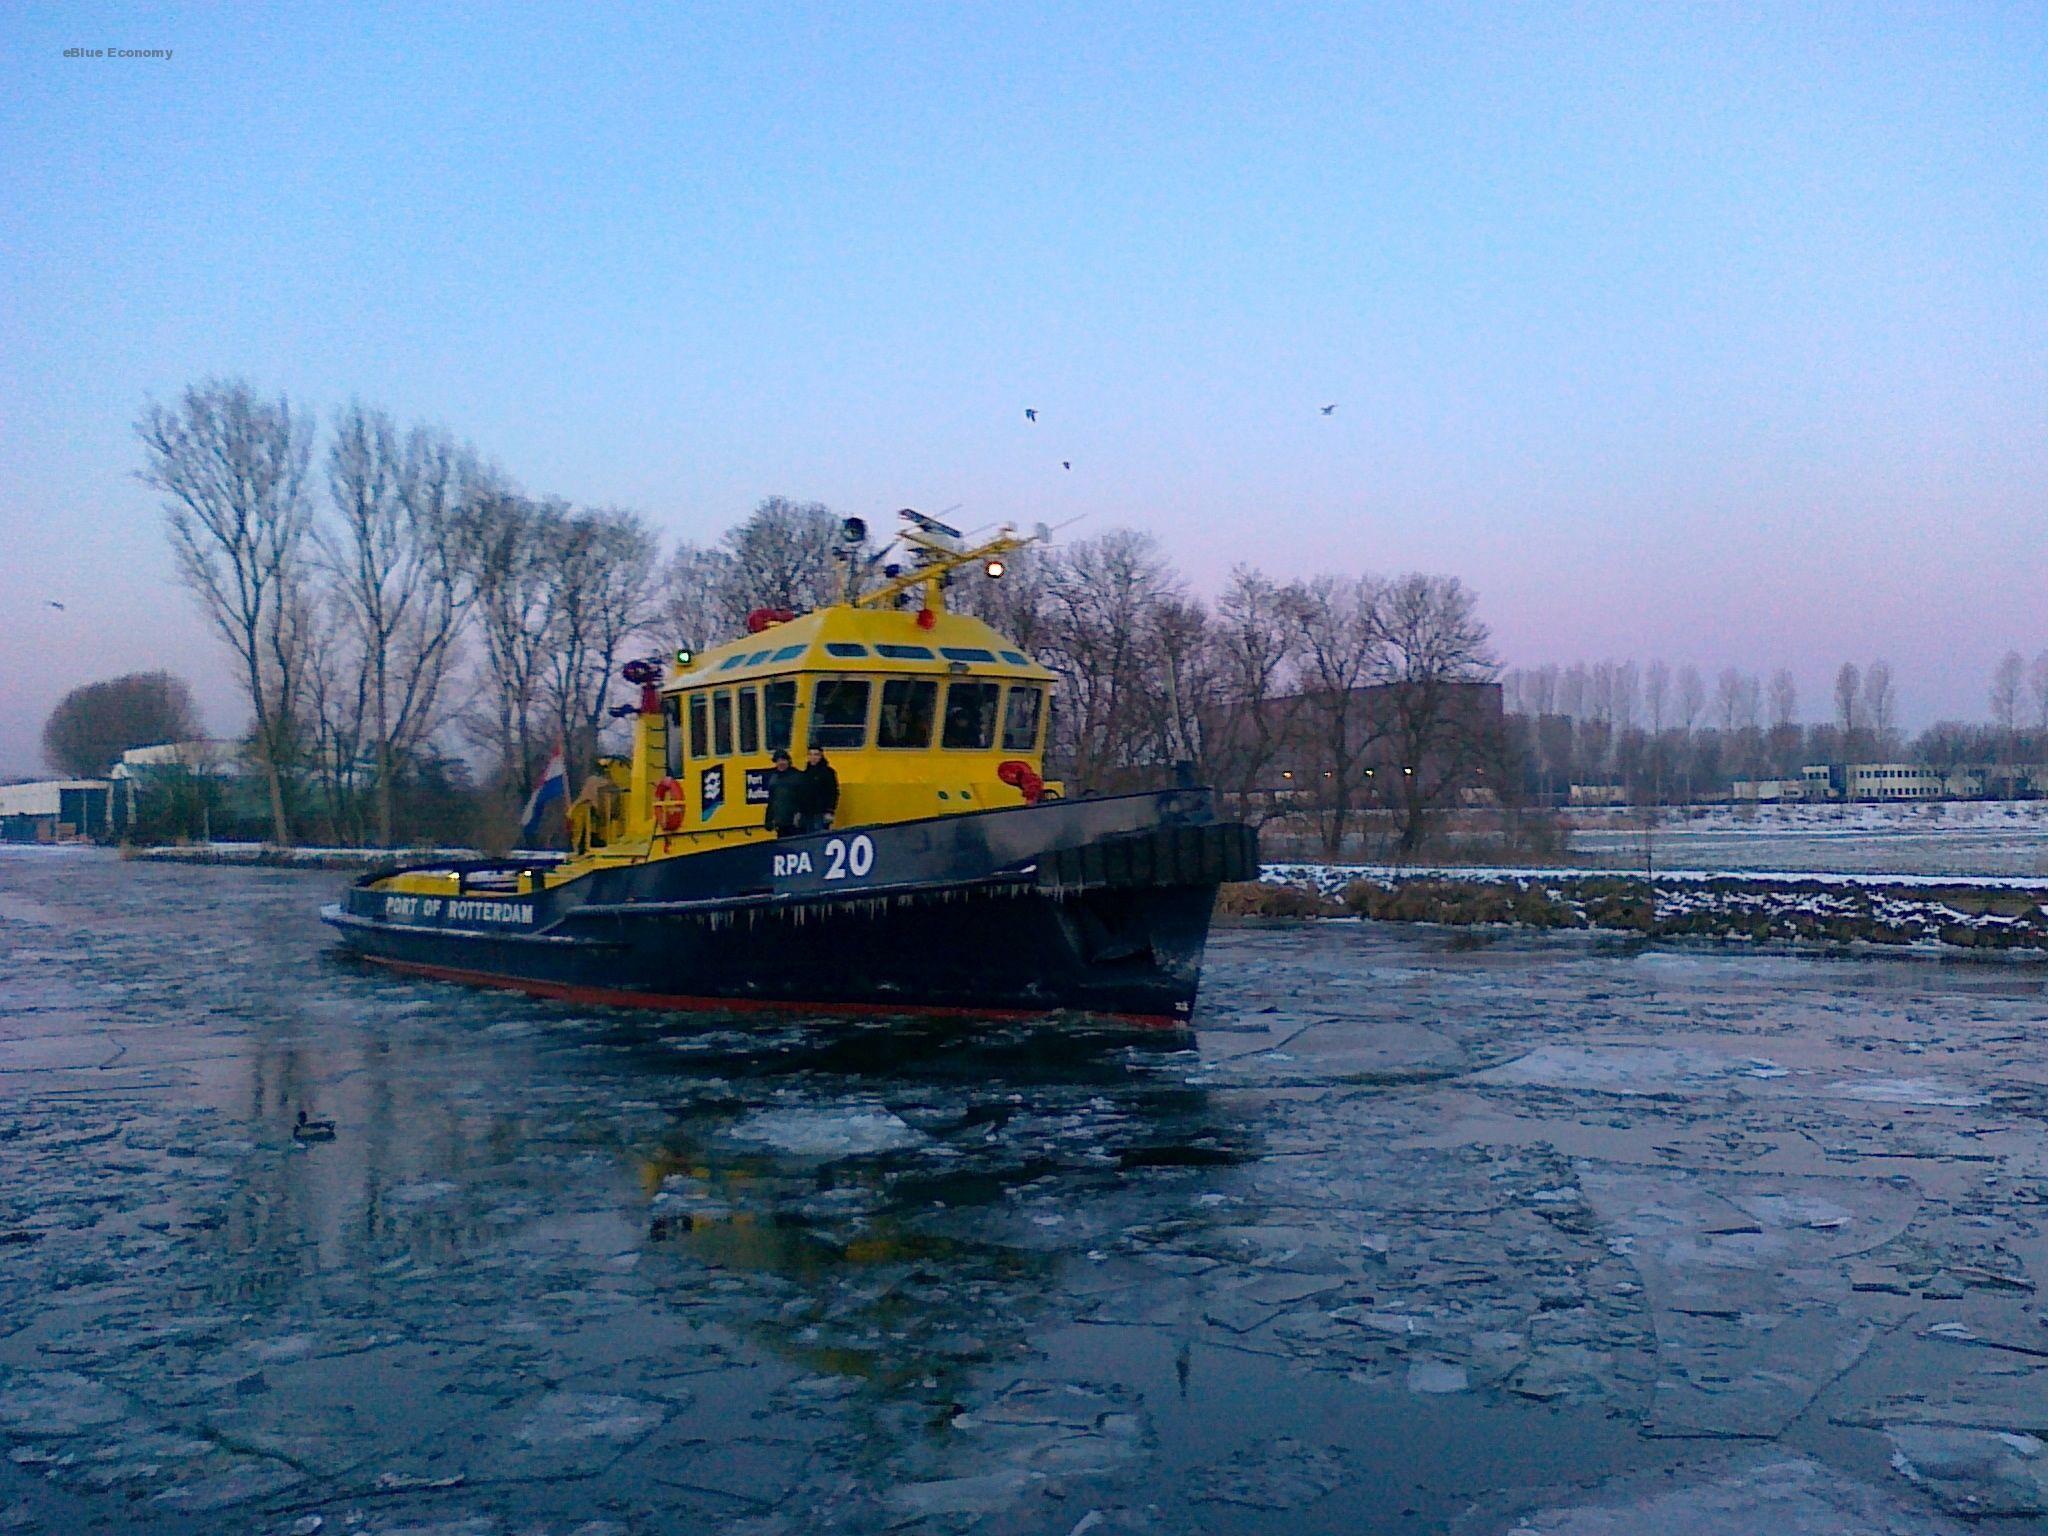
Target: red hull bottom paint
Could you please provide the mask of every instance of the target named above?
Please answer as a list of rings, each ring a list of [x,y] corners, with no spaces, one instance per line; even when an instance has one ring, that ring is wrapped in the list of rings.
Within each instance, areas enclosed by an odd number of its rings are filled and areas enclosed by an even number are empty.
[[[676,1011],[770,1012],[809,1012],[829,1015],[951,1017],[1010,1022],[1048,1016],[1046,1010],[990,1009],[932,1005],[899,1005],[845,1002],[834,1003],[707,997],[630,991],[537,980],[365,954],[359,958],[397,972],[480,987],[515,991],[539,997],[592,1006],[632,1007]],[[1187,1021],[1164,1015],[1120,1013],[1089,1013],[1084,1016],[1147,1029],[1169,1030],[1189,1028]]]

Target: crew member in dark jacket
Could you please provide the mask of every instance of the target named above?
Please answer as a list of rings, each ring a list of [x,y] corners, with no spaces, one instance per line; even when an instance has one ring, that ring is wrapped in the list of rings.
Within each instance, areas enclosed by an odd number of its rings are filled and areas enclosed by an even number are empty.
[[[801,814],[801,830],[808,832],[829,828],[833,823],[839,792],[837,774],[820,747],[813,745],[807,753],[807,765],[800,775],[802,786],[799,802]]]
[[[773,766],[767,777],[768,797],[764,825],[780,837],[801,831],[806,775],[794,769],[790,755],[786,750],[778,749],[772,755]]]

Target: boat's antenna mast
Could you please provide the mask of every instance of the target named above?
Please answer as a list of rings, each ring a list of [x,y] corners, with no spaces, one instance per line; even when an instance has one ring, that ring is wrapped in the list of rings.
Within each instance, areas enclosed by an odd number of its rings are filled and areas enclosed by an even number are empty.
[[[892,607],[903,593],[922,585],[925,611],[935,615],[944,611],[943,589],[947,577],[954,570],[980,560],[991,579],[1004,574],[1003,555],[1050,537],[1043,524],[1029,536],[1019,535],[1012,525],[1003,525],[989,540],[963,548],[959,530],[907,507],[897,513],[906,525],[899,537],[911,550],[912,570],[887,567],[888,581],[852,600],[859,607]]]

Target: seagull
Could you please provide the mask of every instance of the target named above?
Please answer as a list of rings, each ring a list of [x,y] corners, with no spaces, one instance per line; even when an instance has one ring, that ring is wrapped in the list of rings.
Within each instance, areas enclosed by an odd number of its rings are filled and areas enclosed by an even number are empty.
[[[1325,416],[1329,416],[1333,415],[1338,406],[1334,402],[1320,407],[1321,414]]]
[[[65,603],[55,600],[49,600],[47,605],[52,608],[61,611],[65,611]]]
[[[1038,414],[1035,408],[1026,408],[1024,413],[1028,421],[1035,422]]]

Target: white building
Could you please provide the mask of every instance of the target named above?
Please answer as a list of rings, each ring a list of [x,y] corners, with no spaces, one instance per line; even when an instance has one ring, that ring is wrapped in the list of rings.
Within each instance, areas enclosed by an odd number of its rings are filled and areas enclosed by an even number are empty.
[[[45,843],[84,840],[102,836],[126,823],[115,808],[109,780],[51,780],[0,786],[0,841]]]
[[[1948,776],[1924,765],[1897,763],[1849,764],[1846,770],[1847,799],[1854,801],[1934,800],[1948,793]]]
[[[1569,786],[1568,803],[1573,806],[1623,806],[1629,802],[1626,786],[1619,784],[1586,784],[1574,783]]]
[[[211,776],[230,776],[236,770],[236,749],[232,743],[201,739],[137,747],[124,751],[109,775],[116,780],[134,778],[153,770],[179,770]]]
[[[1730,789],[1731,800],[1737,804],[1772,804],[1805,802],[1809,797],[1809,782],[1803,778],[1749,780],[1733,780]]]

